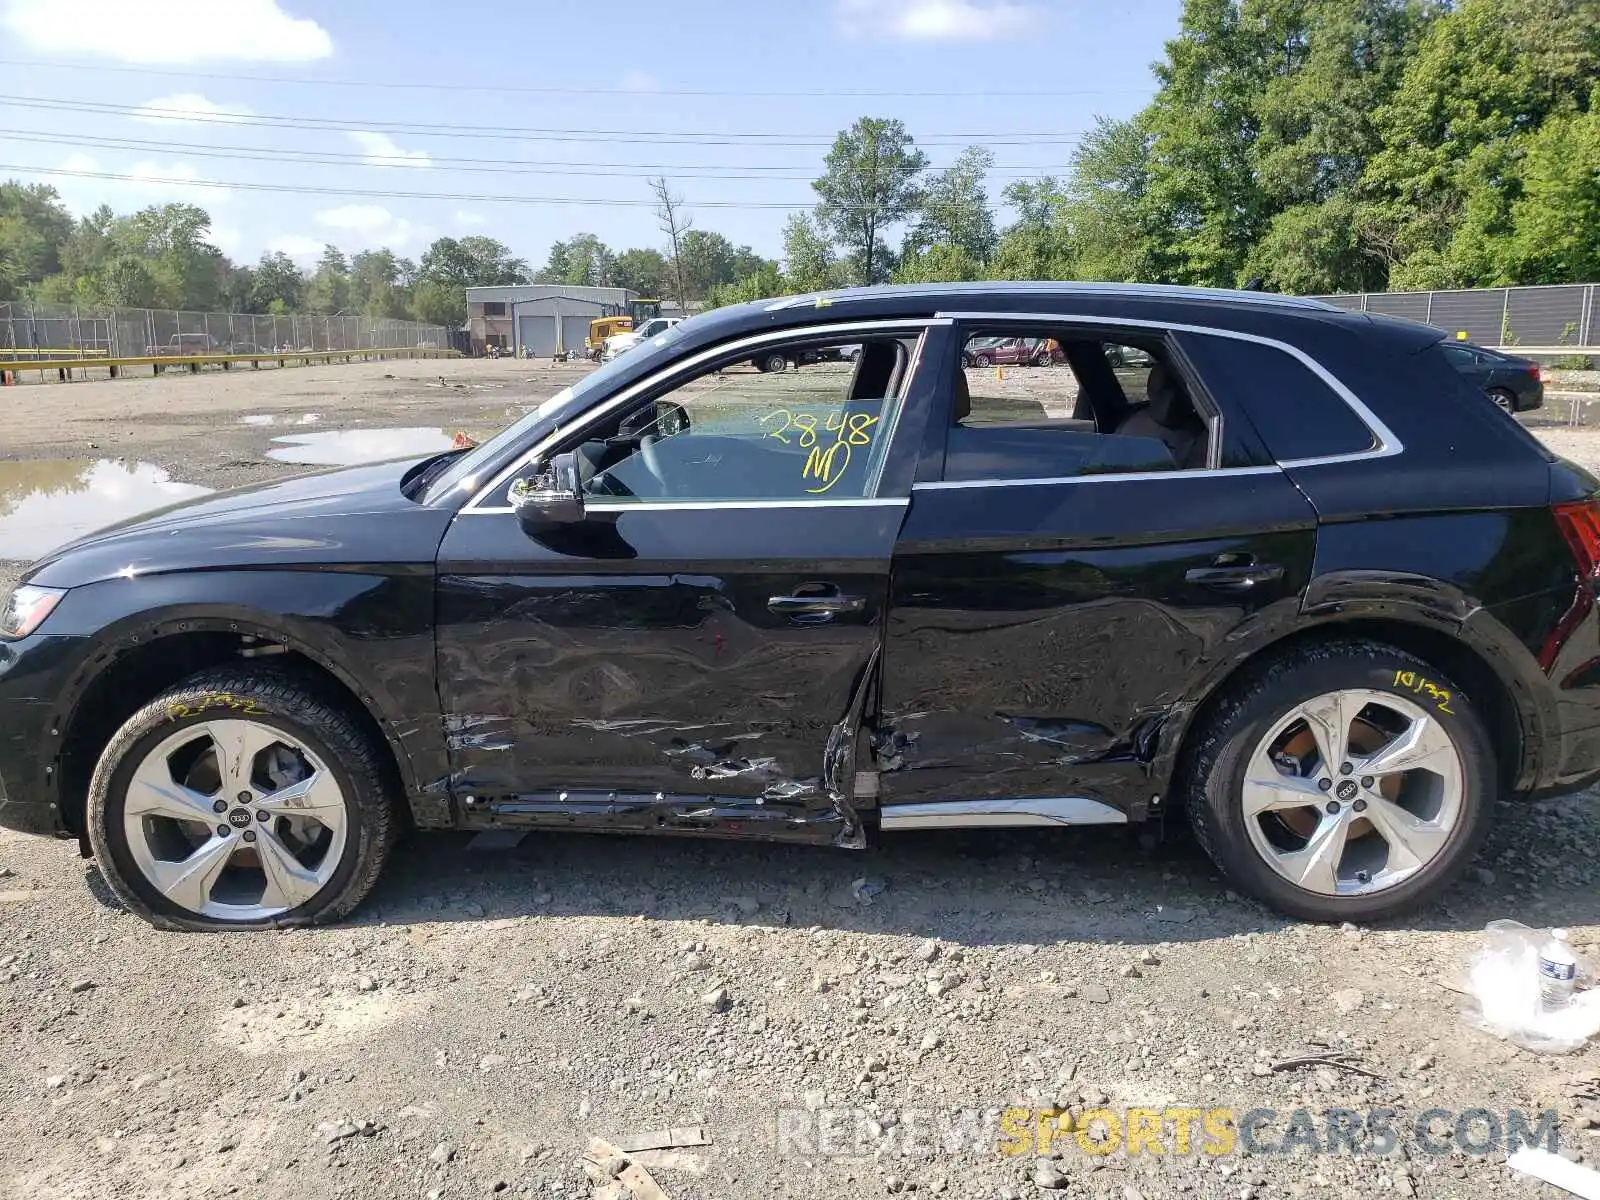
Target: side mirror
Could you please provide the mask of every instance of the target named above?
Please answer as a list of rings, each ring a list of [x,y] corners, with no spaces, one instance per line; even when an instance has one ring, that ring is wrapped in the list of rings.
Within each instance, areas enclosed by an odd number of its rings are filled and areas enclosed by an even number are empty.
[[[551,526],[581,522],[586,514],[576,453],[570,452],[553,457],[540,474],[519,479],[511,487],[512,504],[521,526],[530,533],[546,530]]]

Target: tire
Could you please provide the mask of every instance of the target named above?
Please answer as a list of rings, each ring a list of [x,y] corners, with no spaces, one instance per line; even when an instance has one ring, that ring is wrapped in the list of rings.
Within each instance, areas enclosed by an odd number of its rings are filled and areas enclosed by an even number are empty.
[[[1419,659],[1380,643],[1350,640],[1312,646],[1272,659],[1234,684],[1191,734],[1177,789],[1200,845],[1235,886],[1285,914],[1317,922],[1368,921],[1394,916],[1436,899],[1473,859],[1485,835],[1499,775],[1491,739],[1471,703],[1442,672]],[[1359,749],[1324,775],[1320,749],[1312,749],[1316,765],[1305,774],[1278,774],[1265,785],[1249,782],[1285,768],[1267,754],[1271,746],[1322,745],[1304,719],[1274,731],[1306,704],[1326,715],[1329,695],[1344,697],[1341,724],[1380,744],[1384,735],[1373,723],[1396,722],[1394,737],[1424,735],[1435,748],[1426,760],[1441,769],[1362,775]],[[1319,860],[1310,843],[1342,823],[1351,836],[1321,843],[1343,848],[1332,860],[1331,876],[1308,866]],[[1274,804],[1254,818],[1245,817],[1246,786],[1253,803],[1270,796]],[[1366,786],[1369,780],[1397,795],[1388,805]],[[1385,824],[1411,835],[1396,842],[1380,833]],[[1390,743],[1366,747],[1374,763]],[[1303,869],[1312,887],[1290,878]],[[1336,797],[1343,801],[1337,816],[1330,811]],[[1417,824],[1393,822],[1397,814]]]
[[[1487,393],[1497,406],[1509,413],[1515,413],[1518,409],[1517,400],[1515,394],[1507,388],[1493,388]]]
[[[976,354],[973,360],[974,365],[979,368],[985,368],[990,366],[992,361],[988,354]]]
[[[761,371],[769,373],[782,373],[788,368],[788,362],[786,357],[780,354],[771,354],[759,360],[758,366]]]
[[[400,826],[386,749],[363,729],[344,706],[304,678],[280,669],[238,666],[207,670],[173,687],[130,716],[103,751],[90,783],[86,820],[88,836],[103,876],[122,904],[157,928],[191,931],[302,926],[337,921],[352,912],[371,890],[392,851]],[[228,780],[223,749],[208,731],[247,749],[248,769]],[[225,806],[210,829],[191,819],[207,801]],[[196,862],[186,875],[210,879],[203,884],[171,883],[175,866]],[[267,774],[288,769],[303,772],[297,783],[273,782]],[[219,894],[223,883],[245,891],[245,900]],[[143,781],[163,772],[162,791],[144,787]],[[253,875],[261,878],[259,899],[248,900]],[[128,813],[131,794],[136,805],[154,804],[153,811]],[[247,775],[252,799],[233,791]],[[304,784],[308,791],[290,801],[287,790]],[[196,771],[217,782],[214,790],[197,781]],[[174,848],[170,859],[155,851],[157,843]],[[163,871],[170,880],[165,891],[153,876]]]

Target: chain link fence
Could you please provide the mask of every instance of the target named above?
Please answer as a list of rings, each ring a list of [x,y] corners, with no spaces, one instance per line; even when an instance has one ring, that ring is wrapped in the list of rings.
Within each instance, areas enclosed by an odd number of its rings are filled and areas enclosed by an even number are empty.
[[[282,315],[185,312],[141,309],[85,310],[75,306],[0,302],[0,358],[20,359],[61,357],[110,358],[165,355],[230,354],[418,348],[448,349],[451,344],[447,327],[403,320],[347,315]]]
[[[1464,330],[1469,341],[1488,346],[1555,348],[1561,347],[1592,348],[1600,337],[1600,314],[1596,314],[1597,284],[1582,284],[1479,289],[1329,295],[1312,297],[1347,309],[1401,317],[1430,324],[1454,334]]]

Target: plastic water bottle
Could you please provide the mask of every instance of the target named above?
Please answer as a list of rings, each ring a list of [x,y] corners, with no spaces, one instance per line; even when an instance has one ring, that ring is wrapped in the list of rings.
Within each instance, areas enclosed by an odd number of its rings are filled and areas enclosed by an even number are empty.
[[[1575,989],[1577,964],[1575,955],[1566,940],[1567,932],[1563,929],[1552,929],[1549,936],[1540,948],[1538,962],[1542,1011],[1553,1012],[1562,1010],[1571,1002]]]

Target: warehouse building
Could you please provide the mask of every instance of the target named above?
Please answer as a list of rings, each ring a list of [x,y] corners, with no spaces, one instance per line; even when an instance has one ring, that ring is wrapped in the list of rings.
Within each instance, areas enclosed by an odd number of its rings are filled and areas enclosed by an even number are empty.
[[[473,287],[466,288],[468,315],[467,329],[473,355],[485,353],[491,345],[504,352],[534,357],[547,357],[564,350],[581,354],[591,321],[596,317],[626,314],[637,294],[624,288],[544,284]]]

